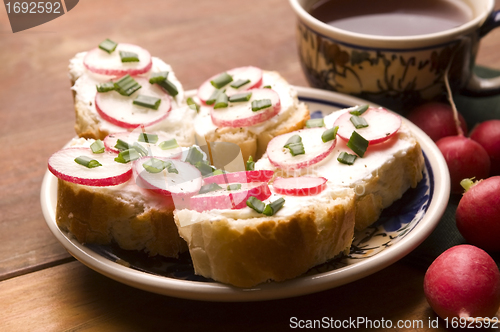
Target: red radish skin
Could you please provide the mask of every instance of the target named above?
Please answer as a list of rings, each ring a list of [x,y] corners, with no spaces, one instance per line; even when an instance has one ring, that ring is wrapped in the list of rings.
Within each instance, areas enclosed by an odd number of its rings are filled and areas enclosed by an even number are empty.
[[[496,252],[500,251],[500,176],[494,176],[478,182],[466,191],[460,201],[456,211],[456,223],[458,229],[467,242],[471,244],[492,252]]]
[[[480,317],[495,317],[500,305],[500,273],[494,260],[484,251],[474,246],[468,245],[459,245],[451,248],[442,253],[429,267],[424,278],[424,292],[428,302],[437,315],[443,319],[451,319],[455,317],[471,318]]]
[[[461,180],[468,178],[483,179],[489,176],[490,168],[490,162],[488,154],[480,144],[466,137],[460,135],[458,136],[451,136],[445,137],[437,141],[436,144],[445,158],[450,173],[451,189],[451,193],[460,193],[464,191],[460,185]]]
[[[418,107],[413,110],[408,114],[407,118],[421,129],[435,142],[444,137],[458,135],[457,129],[454,120],[453,111],[451,106],[443,103],[434,102],[432,103],[428,103]],[[467,135],[467,125],[465,120],[461,114],[458,114],[463,134]]]
[[[326,187],[327,179],[322,177],[311,177],[305,176],[303,177],[281,178],[277,178],[273,183],[273,188],[276,193],[285,195],[296,196],[309,196],[316,195],[322,192]]]
[[[489,120],[479,124],[477,127],[475,127],[470,135],[471,139],[477,142],[485,149],[488,154],[490,158],[491,166],[490,172],[490,176],[500,175],[500,120]]]
[[[274,171],[268,170],[255,170],[251,171],[244,171],[228,173],[211,176],[203,179],[205,184],[215,183],[220,185],[224,184],[233,183],[240,183],[263,182],[267,182],[274,176]]]

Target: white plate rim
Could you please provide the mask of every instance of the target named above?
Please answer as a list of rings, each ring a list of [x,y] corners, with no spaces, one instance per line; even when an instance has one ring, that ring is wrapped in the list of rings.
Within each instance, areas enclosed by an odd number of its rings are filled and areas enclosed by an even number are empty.
[[[363,260],[358,263],[331,271],[314,275],[300,277],[280,283],[268,283],[247,289],[242,289],[215,282],[200,282],[175,279],[151,274],[129,268],[118,263],[113,262],[87,248],[68,236],[57,227],[54,208],[55,200],[54,190],[57,191],[57,179],[47,170],[44,176],[41,188],[41,203],[43,214],[49,229],[70,254],[82,263],[99,273],[124,284],[147,291],[164,295],[186,299],[208,301],[257,301],[287,298],[319,292],[346,284],[368,276],[394,263],[409,253],[425,240],[435,228],[444,212],[448,202],[450,190],[449,175],[445,161],[436,145],[424,132],[407,120],[403,119],[413,132],[425,153],[434,176],[434,191],[426,213],[414,229],[400,241],[372,257]],[[320,102],[325,102],[349,105],[372,103],[343,94],[311,88],[295,86],[300,98],[314,99]],[[185,94],[194,94],[194,91],[189,91]]]

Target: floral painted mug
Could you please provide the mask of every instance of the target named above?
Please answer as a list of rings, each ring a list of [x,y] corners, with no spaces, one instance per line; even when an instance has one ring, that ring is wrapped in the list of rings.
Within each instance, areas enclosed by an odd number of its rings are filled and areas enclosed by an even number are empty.
[[[464,24],[441,31],[412,35],[383,35],[355,32],[328,24],[312,15],[315,5],[322,2],[317,0],[289,0],[293,9],[298,17],[297,30],[297,40],[301,64],[307,79],[311,86],[356,96],[390,108],[403,114],[422,103],[446,98],[445,74],[452,91],[472,95],[491,95],[500,93],[500,77],[489,79],[481,78],[472,73],[480,39],[494,28],[500,26],[500,11],[494,11],[494,0],[452,0],[470,12],[470,16]],[[346,2],[337,0],[338,6],[344,6]],[[372,1],[372,3],[380,3],[388,0]]]

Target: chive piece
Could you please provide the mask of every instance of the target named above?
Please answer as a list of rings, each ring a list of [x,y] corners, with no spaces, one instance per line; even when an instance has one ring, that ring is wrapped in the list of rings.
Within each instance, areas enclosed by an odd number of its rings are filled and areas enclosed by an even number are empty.
[[[142,142],[154,144],[158,141],[158,135],[156,134],[140,133],[138,138],[138,142]]]
[[[213,105],[215,102],[219,94],[223,92],[222,90],[217,89],[215,90],[214,90],[209,98],[207,99],[206,104],[209,105]]]
[[[141,156],[146,156],[148,155],[148,151],[140,144],[138,142],[134,142],[131,147],[137,151]]]
[[[265,85],[267,86],[263,86],[263,88],[271,89],[272,88],[271,85]]]
[[[350,111],[348,112],[353,115],[360,116],[369,108],[369,105],[365,104],[366,105],[362,105],[358,106],[354,109]]]
[[[323,127],[325,126],[323,118],[318,118],[314,119],[310,119],[306,121],[306,127],[308,128]]]
[[[178,170],[176,168],[172,162],[171,161],[167,161],[167,171],[168,173],[172,173],[179,174]]]
[[[161,103],[161,99],[157,97],[150,96],[144,95],[139,95],[133,100],[133,104],[136,105],[147,108],[155,110],[159,110],[158,109]]]
[[[120,139],[117,139],[117,142],[114,147],[118,150],[121,151],[123,151],[131,148],[131,145],[128,143]]]
[[[233,79],[230,75],[225,72],[224,72],[209,82],[217,89],[219,89],[223,87],[229,83],[233,81]]]
[[[122,63],[129,62],[139,62],[139,58],[137,53],[125,51],[119,51],[120,56],[121,60]]]
[[[198,193],[198,194],[202,194],[218,190],[222,189],[224,189],[217,184],[215,183],[209,183],[211,184],[204,185],[201,187]]]
[[[214,168],[207,163],[209,162],[203,161],[198,161],[194,166],[201,172],[202,176],[211,175],[214,170]]]
[[[239,79],[230,84],[230,85],[232,88],[237,89],[250,82],[250,80],[249,79],[243,80],[244,79]]]
[[[331,128],[324,131],[322,135],[322,141],[326,143],[327,142],[332,140],[336,138],[336,135],[339,128],[339,126],[335,126],[334,128]]]
[[[254,170],[255,166],[255,162],[253,160],[252,156],[250,155],[246,163],[246,169],[247,171]]]
[[[114,83],[112,82],[107,82],[103,83],[96,85],[97,92],[101,92],[102,93],[112,91],[116,89]]]
[[[270,216],[271,216],[278,212],[283,206],[285,202],[285,198],[281,197],[276,200],[266,205],[262,213],[265,215]]]
[[[158,144],[158,147],[163,150],[168,150],[179,147],[179,146],[175,138],[172,138],[172,139],[164,141]]]
[[[139,159],[141,156],[138,151],[134,148],[130,148],[132,149],[125,150],[120,152],[116,158],[114,160],[117,162],[123,163],[127,163],[134,160]]]
[[[252,111],[256,112],[257,111],[268,108],[272,106],[272,103],[270,99],[263,99],[261,100],[254,100],[251,105],[252,107]]]
[[[213,175],[217,175],[224,174],[224,171],[220,169],[217,169],[213,171],[212,174]]]
[[[365,118],[359,116],[353,115],[350,118],[350,120],[357,130],[358,129],[364,128],[369,126]]]
[[[359,134],[355,131],[353,131],[353,132],[348,142],[347,141],[347,146],[360,157],[363,157],[369,144],[369,141],[364,138]]]
[[[193,109],[194,110],[198,113],[200,109],[200,105],[196,103],[192,97],[188,97],[186,101],[189,108]]]
[[[105,147],[103,142],[99,139],[95,141],[90,145],[90,147],[93,153],[98,154],[102,153],[105,151]]]
[[[174,97],[178,94],[178,90],[176,86],[170,81],[167,79],[165,79],[165,80],[158,83],[158,85],[162,87],[170,96]]]
[[[214,104],[214,109],[223,108],[229,107],[228,106],[228,96],[224,93],[220,93],[217,97],[217,98]]]
[[[229,191],[236,190],[240,190],[242,186],[241,184],[231,184],[227,186],[227,190]]]
[[[266,205],[262,201],[257,198],[253,196],[251,196],[247,199],[246,204],[246,205],[254,210],[259,213],[262,213],[264,210]]]
[[[151,74],[149,79],[149,83],[153,84],[162,82],[166,80],[168,76],[169,71],[164,71],[160,72],[156,72]]]
[[[88,168],[94,168],[100,166],[102,166],[98,161],[87,156],[82,156],[84,155],[77,157],[73,160],[77,163]]]
[[[297,143],[301,143],[302,141],[301,135],[295,134],[288,139],[283,147],[288,148],[290,144]]]
[[[151,158],[142,164],[145,169],[150,173],[158,173],[162,171],[166,168],[168,167],[168,163],[165,161],[155,158]]]
[[[106,39],[100,43],[98,47],[102,50],[110,54],[111,53],[116,49],[117,45],[117,43],[109,39]]]
[[[342,151],[337,158],[337,160],[341,163],[349,165],[352,165],[355,161],[357,158],[357,156],[352,154],[346,153],[348,152]]]
[[[292,143],[288,144],[287,148],[289,149],[292,156],[300,155],[305,153],[304,147],[302,142],[298,143]]]
[[[129,96],[142,87],[140,85],[128,74],[127,74],[114,83],[116,91],[122,95],[127,96]]]
[[[252,95],[252,92],[243,92],[245,93],[240,93],[230,96],[228,100],[231,102],[245,102],[249,101]]]
[[[201,152],[195,147],[191,147],[188,151],[188,153],[186,157],[185,162],[187,162],[195,166],[197,162],[203,161],[204,157],[202,152]]]

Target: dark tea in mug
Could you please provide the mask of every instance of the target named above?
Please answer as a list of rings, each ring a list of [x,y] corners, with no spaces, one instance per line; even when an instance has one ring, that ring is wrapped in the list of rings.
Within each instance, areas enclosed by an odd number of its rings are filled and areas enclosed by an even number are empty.
[[[471,8],[462,2],[454,0],[338,0],[320,0],[309,9],[310,14],[323,22],[340,29],[363,34],[383,36],[413,36],[440,32],[457,27],[471,20],[474,16]]]

